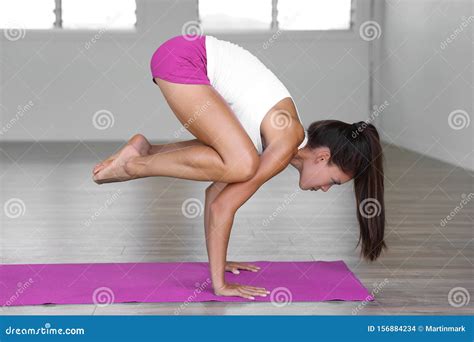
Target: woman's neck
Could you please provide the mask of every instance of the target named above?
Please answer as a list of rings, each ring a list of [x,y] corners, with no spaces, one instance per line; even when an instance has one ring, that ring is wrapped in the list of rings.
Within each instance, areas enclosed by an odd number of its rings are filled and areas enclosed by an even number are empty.
[[[297,152],[294,156],[290,161],[290,164],[298,170],[301,171],[302,164],[303,160],[303,153],[304,148],[300,149],[299,148]]]

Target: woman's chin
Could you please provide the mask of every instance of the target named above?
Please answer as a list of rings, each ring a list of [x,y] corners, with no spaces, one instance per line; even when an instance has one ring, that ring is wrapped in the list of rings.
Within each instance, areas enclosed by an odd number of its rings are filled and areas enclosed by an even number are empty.
[[[308,186],[300,183],[299,185],[300,189],[305,191],[310,189],[311,187]]]

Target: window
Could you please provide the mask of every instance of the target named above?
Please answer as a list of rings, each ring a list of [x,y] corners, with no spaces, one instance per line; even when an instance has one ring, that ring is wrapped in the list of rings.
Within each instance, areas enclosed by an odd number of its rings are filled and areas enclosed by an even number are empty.
[[[279,28],[283,30],[320,30],[349,29],[351,21],[351,0],[278,0],[278,20]]]
[[[116,29],[134,29],[136,21],[136,0],[0,0],[0,28],[44,29],[56,28],[73,29],[93,29],[105,27]]]
[[[24,29],[28,28],[33,29],[46,29],[53,28],[55,17],[54,11],[55,5],[55,0],[0,0],[0,28],[17,28]]]
[[[222,0],[198,0],[199,6],[199,10],[200,22],[205,30],[221,30],[225,31],[246,30],[270,30],[272,19],[271,13],[272,9],[272,0],[240,0],[236,1]]]
[[[104,27],[125,29],[134,27],[136,20],[136,5],[135,0],[62,0],[62,27],[69,29],[83,29]]]
[[[232,31],[236,32],[274,29],[279,30],[347,30],[351,28],[352,12],[352,0],[257,0],[198,0],[199,19],[204,31]]]

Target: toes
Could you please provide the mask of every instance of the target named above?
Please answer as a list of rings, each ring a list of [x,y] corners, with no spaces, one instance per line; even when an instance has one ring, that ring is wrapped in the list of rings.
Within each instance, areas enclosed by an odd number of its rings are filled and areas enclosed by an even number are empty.
[[[102,169],[103,164],[101,163],[98,164],[94,167],[93,172],[94,175]]]
[[[98,175],[98,173],[96,173],[95,175],[94,173],[93,180],[93,181],[97,183],[97,184],[101,184],[101,180]]]
[[[110,164],[110,161],[105,161],[103,162],[102,162],[95,166],[93,173],[95,175],[101,171],[107,166]]]
[[[99,173],[104,170],[107,166],[111,164],[112,161],[104,161],[95,167],[94,172],[94,180],[100,180]]]
[[[110,176],[108,171],[103,169],[105,169],[105,167],[104,167],[94,174],[93,179],[97,184],[101,184],[105,182]]]
[[[123,167],[121,164],[119,159],[113,159],[115,160],[110,160],[102,162],[102,167],[94,174],[93,179],[96,183],[100,184],[104,183],[117,182],[128,180],[127,175],[122,169]]]

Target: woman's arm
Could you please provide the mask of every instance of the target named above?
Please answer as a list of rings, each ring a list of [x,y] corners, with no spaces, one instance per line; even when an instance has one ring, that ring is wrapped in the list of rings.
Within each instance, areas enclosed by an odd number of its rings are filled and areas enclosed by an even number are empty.
[[[208,233],[209,221],[209,209],[210,203],[212,203],[217,196],[225,187],[229,183],[219,182],[214,182],[206,188],[205,195],[204,218],[204,222],[206,242],[206,248],[207,246]],[[231,272],[235,274],[240,274],[240,270],[244,270],[248,271],[257,272],[261,267],[247,263],[241,262],[235,262],[227,260],[226,262],[225,271]]]
[[[224,276],[225,272],[227,248],[234,217],[237,210],[256,192],[258,188],[268,180],[282,171],[289,163],[293,155],[294,149],[287,148],[293,144],[282,139],[271,144],[265,149],[261,156],[259,168],[253,178],[245,182],[227,184],[215,197],[212,201],[206,201],[208,208],[207,216],[208,227],[206,227],[206,241],[212,280],[214,291],[217,295],[232,296],[240,296],[252,299],[254,295],[266,295],[267,291],[263,288],[234,284],[226,284]]]

